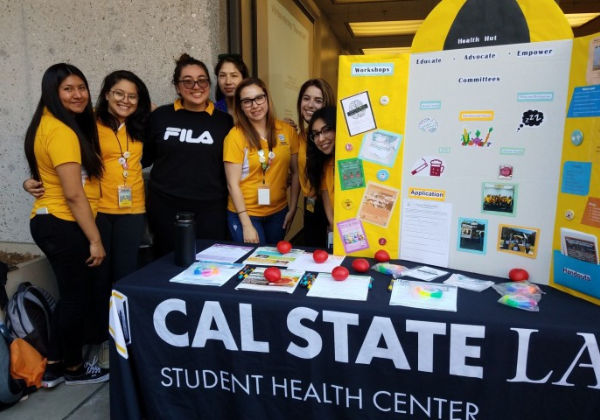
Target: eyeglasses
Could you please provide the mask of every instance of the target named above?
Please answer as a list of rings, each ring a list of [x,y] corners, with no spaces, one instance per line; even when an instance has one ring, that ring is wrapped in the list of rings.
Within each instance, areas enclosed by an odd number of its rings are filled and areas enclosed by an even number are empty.
[[[112,93],[113,97],[116,101],[122,101],[126,98],[128,99],[131,104],[136,104],[139,100],[139,96],[135,94],[127,94],[124,92],[120,90],[116,90],[112,91],[109,91]]]
[[[261,105],[265,103],[267,98],[267,94],[261,94],[252,99],[248,98],[241,99],[240,101],[242,108],[251,108],[253,104],[253,101],[257,105]]]
[[[209,85],[209,80],[206,78],[202,78],[195,81],[192,79],[187,79],[179,80],[179,83],[183,84],[183,86],[187,89],[193,89],[197,83],[199,88],[204,89],[208,87]]]
[[[327,137],[333,133],[335,132],[334,129],[328,126],[324,126],[321,130],[322,131],[312,131],[309,135],[311,141],[316,142],[316,141],[319,137],[320,136]]]

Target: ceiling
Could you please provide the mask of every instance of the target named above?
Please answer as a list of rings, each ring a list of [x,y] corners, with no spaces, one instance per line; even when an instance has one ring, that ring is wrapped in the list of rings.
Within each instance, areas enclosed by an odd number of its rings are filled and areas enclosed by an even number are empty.
[[[328,20],[332,31],[348,54],[362,54],[364,48],[410,47],[414,35],[407,35],[372,37],[354,37],[349,28],[349,23],[354,22],[396,21],[407,20],[423,20],[440,1],[432,0],[312,0]],[[600,13],[600,0],[559,0],[557,2],[565,14],[578,13]],[[574,30],[576,37],[600,32],[600,16],[579,28]]]

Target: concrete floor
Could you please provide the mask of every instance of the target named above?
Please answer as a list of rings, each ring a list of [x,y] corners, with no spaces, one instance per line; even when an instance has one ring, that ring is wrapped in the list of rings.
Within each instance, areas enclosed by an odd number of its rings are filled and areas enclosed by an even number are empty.
[[[59,420],[63,419],[76,420],[80,419],[89,420],[101,420],[110,419],[109,392],[109,382],[98,384],[67,386],[63,383],[52,389],[40,389],[15,405],[1,412],[0,416],[1,420]]]

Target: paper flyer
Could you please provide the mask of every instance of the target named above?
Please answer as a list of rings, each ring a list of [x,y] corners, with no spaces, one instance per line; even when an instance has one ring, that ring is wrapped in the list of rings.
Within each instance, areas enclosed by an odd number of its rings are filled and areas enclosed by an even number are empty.
[[[248,277],[244,278],[235,289],[238,290],[251,290],[271,292],[276,292],[293,293],[297,286],[301,277],[302,277],[305,271],[301,271],[285,269],[281,270],[281,280],[288,280],[287,282],[269,283],[264,277],[264,272],[268,267],[258,267],[248,275]]]
[[[300,255],[304,253],[304,250],[294,249],[285,254],[281,254],[275,247],[259,247],[243,262],[244,264],[286,267]]]
[[[443,284],[419,282],[399,279],[394,281],[393,287],[390,299],[390,305],[394,305],[401,306],[424,309],[428,309],[457,312],[457,287]]]
[[[244,246],[224,244],[219,244],[217,243],[196,254],[196,260],[233,263],[254,249],[252,246]]]
[[[224,284],[241,270],[244,266],[243,264],[227,263],[212,261],[198,261],[185,270],[181,273],[171,279],[170,282],[199,285],[221,286]]]
[[[331,274],[320,273],[315,280],[307,294],[310,297],[317,297],[335,299],[341,299],[366,301],[371,281],[371,277],[362,275],[349,275],[344,281],[338,281],[334,280]]]

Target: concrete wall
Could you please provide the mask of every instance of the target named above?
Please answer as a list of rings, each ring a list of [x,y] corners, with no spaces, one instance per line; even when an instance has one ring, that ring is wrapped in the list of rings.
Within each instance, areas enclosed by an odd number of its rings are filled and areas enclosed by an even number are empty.
[[[174,59],[184,51],[205,62],[209,69],[213,68],[218,54],[227,50],[227,2],[222,0],[25,0],[18,1],[0,0],[0,102],[0,241],[32,242],[29,232],[28,217],[33,199],[21,189],[22,182],[29,174],[23,151],[24,134],[40,96],[41,77],[46,68],[57,62],[68,62],[80,68],[88,79],[94,103],[104,76],[113,70],[126,69],[134,72],[144,80],[149,89],[153,102],[159,105],[172,101],[176,96],[170,81],[174,67]],[[216,81],[211,73],[214,88]]]

